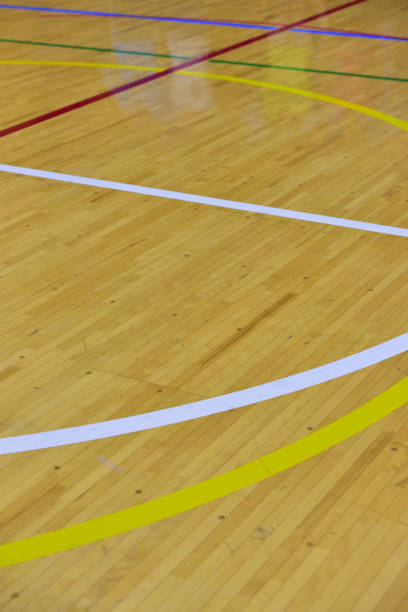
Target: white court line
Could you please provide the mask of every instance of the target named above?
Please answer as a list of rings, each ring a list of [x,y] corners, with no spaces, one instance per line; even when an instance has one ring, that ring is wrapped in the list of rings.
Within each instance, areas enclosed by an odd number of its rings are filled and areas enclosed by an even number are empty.
[[[393,339],[353,355],[307,371],[247,389],[204,400],[134,416],[79,426],[0,439],[0,455],[43,449],[107,438],[151,429],[192,420],[236,409],[312,387],[335,379],[379,363],[402,353],[408,350],[408,332]]]
[[[340,377],[376,364],[402,353],[408,350],[408,332],[398,337],[356,354],[308,371],[247,389],[213,398],[149,413],[92,424],[0,439],[0,455],[54,447],[100,439],[137,432],[191,420],[243,407],[308,388]],[[408,237],[408,229],[373,224],[264,206],[254,205],[163,190],[51,172],[0,164],[0,171],[41,178],[160,197],[258,213],[379,233]]]
[[[408,237],[408,229],[334,217],[284,209],[274,207],[244,203],[235,201],[165,190],[90,178],[54,172],[40,170],[4,164],[0,164],[0,171],[9,173],[90,186],[163,198],[243,211],[273,216],[358,230],[404,237]]]

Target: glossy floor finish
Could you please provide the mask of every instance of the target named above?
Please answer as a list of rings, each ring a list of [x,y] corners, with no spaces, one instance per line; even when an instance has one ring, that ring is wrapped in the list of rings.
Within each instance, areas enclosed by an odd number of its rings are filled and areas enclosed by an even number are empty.
[[[0,609],[6,611],[223,612],[408,612],[408,299],[407,92],[408,12],[404,0],[335,1],[218,1],[52,0],[47,3],[26,0],[19,10],[0,3],[1,187],[0,224]],[[261,40],[238,44],[265,34]]]

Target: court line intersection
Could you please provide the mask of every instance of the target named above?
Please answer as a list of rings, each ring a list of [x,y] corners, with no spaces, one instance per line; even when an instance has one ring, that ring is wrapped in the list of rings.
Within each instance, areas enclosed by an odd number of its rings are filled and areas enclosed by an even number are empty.
[[[385,80],[399,82],[408,82],[408,78],[395,77],[376,75],[346,72],[289,66],[248,62],[211,59],[209,62],[219,64],[244,66],[258,68],[274,69],[307,73],[364,78],[379,80]],[[75,45],[71,45],[60,43],[47,43],[35,41],[25,41],[9,39],[0,39],[1,42],[63,48],[95,51],[105,53],[113,53],[124,54],[148,57],[185,60],[191,59],[191,57],[117,49],[101,48]],[[143,67],[126,64],[118,64],[94,62],[54,61],[28,60],[0,60],[0,65],[47,65],[76,66],[106,68],[111,68],[123,70],[139,70]],[[151,67],[152,71],[161,69]]]
[[[294,466],[334,446],[360,432],[381,419],[392,413],[406,403],[408,396],[408,378],[405,378],[373,400],[327,426],[289,445],[239,468],[163,497],[112,514],[58,530],[0,546],[0,568],[31,559],[36,559],[58,552],[68,550],[146,525],[200,506],[257,483]],[[384,114],[373,110],[371,115],[406,130],[407,123]],[[35,176],[35,170],[2,165],[0,170]],[[356,0],[325,13],[332,12],[367,0]],[[267,85],[271,88],[294,93],[294,88]],[[308,97],[329,101],[329,97],[309,93]],[[394,235],[406,236],[405,233],[394,233],[394,230],[405,232],[404,228],[391,228]],[[67,182],[82,184],[83,177],[70,177],[76,179]],[[179,70],[183,64],[168,71],[161,71],[161,75]],[[240,83],[254,84],[248,79],[238,79]],[[60,173],[43,173],[43,179]],[[347,103],[349,108],[356,110],[360,106]],[[353,222],[353,229],[363,229],[355,225],[362,222]],[[138,84],[154,79],[148,78],[139,80]],[[206,198],[207,202],[197,202],[209,204],[215,198]],[[106,93],[97,95],[98,100],[106,97]],[[98,181],[98,187],[105,183],[114,183],[107,181]],[[145,191],[163,191],[137,187]],[[123,87],[129,88],[135,86],[134,82]],[[191,60],[191,65],[204,59]],[[170,199],[181,199],[173,197],[176,192],[167,192],[174,195]],[[217,74],[207,78],[220,78]],[[240,46],[251,43],[243,41]],[[377,224],[363,224],[370,227]],[[213,52],[219,55],[223,51]],[[201,73],[189,73],[196,76]],[[233,81],[233,77],[224,79]],[[308,215],[316,218],[320,215]],[[134,191],[129,189],[120,189],[126,191]],[[284,211],[291,214],[295,211]],[[227,203],[224,207],[231,208]],[[196,198],[201,196],[188,196]],[[375,226],[381,228],[388,226]],[[225,203],[230,201],[220,200]]]
[[[296,26],[301,25],[355,6],[369,0],[353,0],[343,4],[326,10],[284,26],[280,27],[276,30],[267,32],[232,44],[217,50],[209,52],[201,56],[161,71],[112,89],[100,93],[54,110],[30,119],[8,127],[0,131],[0,137],[3,137],[52,119],[123,92],[129,90],[183,70],[189,67],[214,58],[234,50],[242,49],[247,46],[281,33],[287,31]]]
[[[0,4],[0,8],[7,9],[47,12],[60,15],[109,17],[118,18],[127,18],[140,20],[166,22],[216,26],[221,27],[229,27],[265,30],[274,30],[286,24],[240,21],[236,20],[232,21],[209,20],[166,16],[153,16],[123,13],[81,10],[44,7],[36,7],[21,5],[16,5]],[[337,29],[331,28],[293,28],[292,31],[298,33],[306,33],[337,36],[397,41],[408,41],[408,38],[396,36]]]

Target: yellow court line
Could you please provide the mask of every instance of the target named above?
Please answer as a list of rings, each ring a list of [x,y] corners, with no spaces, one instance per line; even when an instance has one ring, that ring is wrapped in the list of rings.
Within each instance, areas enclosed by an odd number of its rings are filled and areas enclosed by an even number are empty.
[[[346,416],[315,432],[285,447],[241,467],[174,493],[122,511],[58,530],[0,546],[0,568],[28,560],[40,558],[54,553],[68,550],[140,527],[186,511],[223,497],[292,467],[334,446],[368,427],[401,407],[408,400],[408,377],[382,394]],[[180,71],[184,74],[233,82],[272,89],[331,103],[368,115],[408,131],[408,122],[396,118],[373,109],[337,98],[287,86],[237,77],[186,71]],[[164,69],[141,66],[71,62],[2,60],[0,64],[72,66],[108,68],[157,72]]]
[[[266,88],[309,98],[337,105],[372,117],[390,124],[405,131],[408,131],[408,122],[377,110],[338,98],[317,93],[311,91],[273,83],[232,76],[183,70],[178,73],[186,75],[226,81]],[[36,65],[65,66],[107,68],[127,70],[158,72],[165,70],[165,68],[150,67],[134,65],[112,64],[81,62],[47,61],[36,60],[0,60],[0,65]]]
[[[377,397],[345,416],[309,435],[270,454],[223,474],[168,495],[128,509],[58,530],[0,546],[0,567],[9,566],[24,561],[36,559],[55,553],[72,549],[88,543],[94,542],[135,529],[187,511],[220,498],[266,479],[298,464],[332,447],[358,433],[395,411],[408,401],[408,376],[401,381]]]
[[[107,68],[130,70],[159,72],[165,70],[164,68],[160,68],[143,66],[138,66],[126,64],[122,65],[118,64],[105,63],[85,62],[56,61],[40,60],[0,60],[0,65],[44,65],[53,66],[84,67]]]

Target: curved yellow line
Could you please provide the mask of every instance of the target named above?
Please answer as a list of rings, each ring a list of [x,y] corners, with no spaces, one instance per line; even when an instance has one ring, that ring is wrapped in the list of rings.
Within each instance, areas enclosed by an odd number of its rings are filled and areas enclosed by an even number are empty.
[[[193,76],[232,82],[266,88],[293,94],[337,105],[372,117],[390,124],[405,131],[408,131],[408,122],[374,109],[338,98],[317,93],[307,90],[266,82],[250,79],[232,76],[183,70],[178,73]],[[161,68],[132,65],[95,63],[85,62],[46,61],[38,60],[0,60],[0,65],[38,65],[61,66],[92,67],[155,72],[159,72],[166,69]]]
[[[184,74],[195,76],[203,76],[207,78],[216,79],[267,88],[313,99],[337,105],[367,115],[395,126],[405,131],[408,131],[408,121],[402,120],[395,117],[359,104],[338,98],[301,89],[288,86],[255,80],[238,77],[205,73],[186,71],[180,71]]]
[[[71,549],[144,526],[189,510],[220,498],[266,479],[300,463],[332,447],[365,429],[393,412],[408,401],[408,377],[407,377],[377,397],[352,412],[317,431],[268,455],[228,472],[179,491],[128,509],[58,530],[0,546],[0,568],[25,561],[39,558],[55,553]]]
[[[368,427],[401,407],[408,400],[408,377],[353,412],[308,436],[272,453],[234,470],[174,493],[128,509],[59,530],[0,546],[0,568],[28,560],[39,558],[55,553],[68,550],[140,527],[186,511],[215,500],[254,484],[296,465],[334,446]],[[338,105],[377,118],[408,132],[408,122],[358,104],[301,89],[265,82],[237,77],[188,71],[180,71],[184,74],[233,82],[267,88],[294,94]],[[25,60],[1,60],[0,64],[19,65],[41,65],[95,67],[156,72],[164,70],[160,68],[111,64]]]

